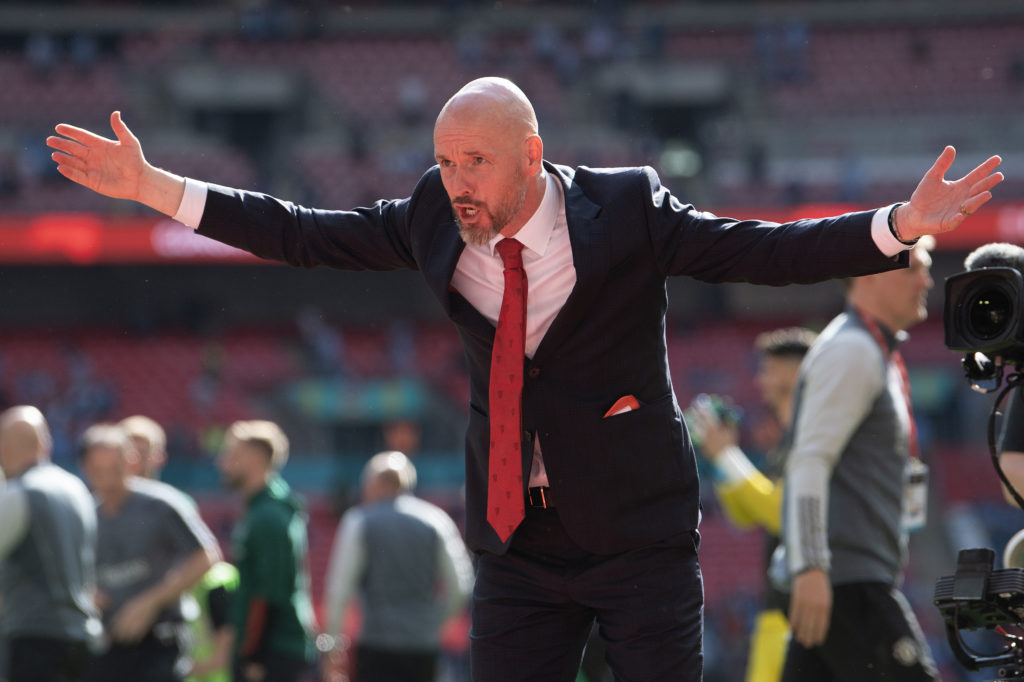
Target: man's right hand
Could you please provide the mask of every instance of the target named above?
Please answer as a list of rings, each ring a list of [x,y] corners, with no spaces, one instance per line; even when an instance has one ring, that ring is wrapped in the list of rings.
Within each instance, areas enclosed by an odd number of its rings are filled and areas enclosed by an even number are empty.
[[[122,121],[120,112],[113,112],[109,120],[117,140],[110,140],[78,127],[62,123],[56,126],[57,136],[47,137],[46,144],[55,150],[50,157],[58,164],[57,171],[69,179],[105,196],[137,201],[169,216],[176,215],[184,190],[184,178],[156,168],[146,161],[138,139]]]

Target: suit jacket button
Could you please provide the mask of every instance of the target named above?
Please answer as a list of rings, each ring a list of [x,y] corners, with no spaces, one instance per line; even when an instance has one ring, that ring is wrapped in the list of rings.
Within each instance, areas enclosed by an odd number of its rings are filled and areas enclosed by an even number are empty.
[[[528,371],[528,376],[531,378],[537,378],[541,372],[540,368],[536,367],[531,367]]]

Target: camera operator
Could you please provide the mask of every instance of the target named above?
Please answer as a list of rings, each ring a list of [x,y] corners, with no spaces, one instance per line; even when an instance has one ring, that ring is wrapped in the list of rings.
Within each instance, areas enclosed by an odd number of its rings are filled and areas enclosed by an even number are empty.
[[[1006,405],[999,448],[999,464],[1011,485],[1019,492],[1024,490],[1024,395],[1019,387],[1011,392]],[[964,262],[964,270],[971,271],[995,267],[1011,267],[1024,274],[1024,248],[1011,243],[989,243],[977,248],[968,255]],[[1004,496],[1010,504],[1017,504],[1008,490],[1003,486]]]
[[[793,633],[782,678],[784,682],[831,680],[853,682],[872,680],[927,681],[939,677],[915,617],[897,586],[905,559],[908,530],[923,524],[924,465],[919,461],[907,376],[897,347],[905,330],[927,317],[926,296],[931,287],[929,244],[922,241],[911,252],[911,266],[906,270],[847,280],[847,310],[833,320],[820,335],[802,364],[795,405],[793,443],[785,465],[783,535],[786,562],[774,561],[773,576],[782,569],[791,581],[790,622]]]

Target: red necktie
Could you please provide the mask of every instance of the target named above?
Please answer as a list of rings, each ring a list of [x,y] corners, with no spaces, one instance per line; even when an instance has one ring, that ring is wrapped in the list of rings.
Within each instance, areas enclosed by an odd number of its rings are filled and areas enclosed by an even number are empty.
[[[521,441],[522,430],[521,401],[525,344],[527,282],[521,255],[523,244],[515,239],[503,239],[495,246],[504,264],[504,291],[493,345],[489,388],[490,437],[489,471],[487,505],[487,519],[503,543],[507,540],[524,517],[524,498]]]

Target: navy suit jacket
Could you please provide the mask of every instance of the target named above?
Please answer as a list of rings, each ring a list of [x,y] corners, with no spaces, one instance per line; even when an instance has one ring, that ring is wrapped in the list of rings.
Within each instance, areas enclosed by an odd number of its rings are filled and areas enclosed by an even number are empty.
[[[862,275],[906,265],[907,257],[888,258],[877,249],[869,232],[873,211],[783,224],[726,219],[700,212],[670,195],[651,168],[576,169],[544,163],[562,184],[577,283],[534,354],[524,365],[522,471],[528,481],[534,437],[539,437],[558,513],[569,536],[584,549],[604,555],[637,548],[696,528],[699,520],[699,486],[693,450],[671,384],[665,339],[666,277],[683,274],[708,282],[735,281],[774,285],[815,282],[834,277]],[[198,232],[263,257],[304,267],[325,266],[347,269],[418,269],[458,331],[464,347],[472,387],[466,443],[467,542],[473,550],[501,553],[507,548],[488,525],[485,512],[489,438],[488,383],[494,327],[449,284],[463,247],[437,167],[425,173],[410,197],[350,211],[326,211],[304,208],[263,195],[211,185]],[[603,418],[611,405],[625,394],[637,397],[641,409]]]

